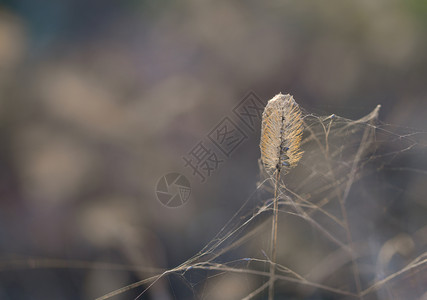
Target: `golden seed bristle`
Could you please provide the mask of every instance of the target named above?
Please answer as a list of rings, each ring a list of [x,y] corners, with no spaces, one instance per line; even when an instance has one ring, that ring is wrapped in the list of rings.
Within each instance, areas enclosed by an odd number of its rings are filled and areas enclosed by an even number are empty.
[[[284,95],[280,93],[268,101],[264,110],[262,119],[261,138],[260,146],[261,152],[261,159],[267,172],[271,175],[277,170],[287,170],[296,166],[298,162],[301,158],[303,153],[300,149],[303,129],[302,115],[299,106],[290,94]]]

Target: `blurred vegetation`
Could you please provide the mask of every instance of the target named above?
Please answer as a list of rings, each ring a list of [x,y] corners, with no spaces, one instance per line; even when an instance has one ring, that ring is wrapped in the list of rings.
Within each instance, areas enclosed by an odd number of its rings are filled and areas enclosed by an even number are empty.
[[[15,259],[40,258],[59,258],[70,262],[70,268],[38,270],[4,267],[0,275],[0,299],[82,299],[93,298],[149,275],[145,272],[104,271],[94,268],[72,269],[73,261],[106,262],[160,268],[174,267],[198,251],[230,218],[254,189],[258,177],[259,133],[253,136],[204,184],[194,183],[192,200],[181,209],[168,209],[159,204],[154,195],[154,187],[159,177],[170,171],[186,172],[181,158],[252,89],[265,101],[279,92],[291,93],[305,110],[321,115],[335,114],[356,119],[368,113],[378,104],[382,104],[380,119],[387,123],[415,128],[412,132],[426,130],[427,94],[427,2],[422,0],[340,1],[319,2],[307,1],[181,1],[50,1],[10,0],[0,2],[0,251],[4,265]],[[391,203],[392,224],[403,230],[410,228],[408,218],[425,219],[424,211],[405,204]],[[185,298],[188,291],[174,283],[161,282],[146,295],[147,299],[162,299]],[[397,177],[392,182],[404,182],[420,195],[426,195],[425,187],[407,177]],[[422,166],[427,164],[426,155],[403,158]],[[419,204],[425,209],[427,205],[423,196]]]

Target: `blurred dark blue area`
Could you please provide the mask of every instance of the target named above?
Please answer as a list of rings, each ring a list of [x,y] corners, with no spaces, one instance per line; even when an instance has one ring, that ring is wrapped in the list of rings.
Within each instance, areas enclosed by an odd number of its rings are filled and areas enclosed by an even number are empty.
[[[140,13],[140,17],[142,17],[144,4],[136,4],[138,1],[61,1],[48,1],[4,1],[4,6],[24,19],[25,24],[29,31],[31,52],[37,54],[41,55],[51,47],[55,47],[59,43],[63,43],[71,41],[76,42],[83,42],[99,35],[109,34],[106,31],[110,24],[115,22],[136,11]]]

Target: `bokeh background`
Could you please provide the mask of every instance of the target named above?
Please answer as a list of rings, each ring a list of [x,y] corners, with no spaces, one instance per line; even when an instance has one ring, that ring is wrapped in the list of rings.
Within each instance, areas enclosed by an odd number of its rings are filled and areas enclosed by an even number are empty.
[[[337,1],[151,1],[13,0],[0,3],[0,299],[91,299],[148,276],[146,272],[131,270],[132,266],[172,268],[200,250],[225,224],[253,191],[258,179],[259,133],[255,132],[203,185],[184,166],[182,157],[252,90],[264,101],[280,92],[291,93],[306,111],[321,115],[335,114],[354,119],[363,117],[381,103],[380,120],[398,126],[406,127],[408,132],[427,131],[427,2],[423,0]],[[172,170],[186,174],[192,182],[192,196],[188,203],[177,209],[166,208],[157,201],[154,191],[158,178]],[[144,299],[193,299],[185,284],[164,281],[156,285],[146,294]],[[210,299],[234,299],[240,282],[216,282],[205,296]],[[123,271],[96,267],[95,262],[114,263],[130,267]],[[141,290],[120,295],[117,299],[131,299]],[[41,259],[59,259],[37,267]],[[405,224],[396,213],[396,223]],[[411,210],[407,210],[404,220],[410,217]]]

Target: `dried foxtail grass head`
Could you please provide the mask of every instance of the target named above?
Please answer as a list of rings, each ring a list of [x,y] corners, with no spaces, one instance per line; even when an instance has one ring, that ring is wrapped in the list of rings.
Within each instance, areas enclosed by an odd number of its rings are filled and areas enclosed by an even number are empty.
[[[266,170],[271,176],[276,171],[287,170],[296,166],[301,157],[303,152],[300,150],[303,128],[302,116],[300,108],[291,95],[284,95],[280,93],[268,101],[264,111],[262,121],[260,149],[261,147],[261,159]]]
[[[274,300],[274,295],[275,267],[276,262],[277,244],[278,203],[278,192],[280,175],[282,170],[287,170],[295,166],[301,158],[302,154],[300,147],[302,137],[303,125],[300,108],[291,95],[283,95],[280,93],[268,101],[264,110],[262,120],[260,149],[261,147],[261,160],[268,174],[271,176],[275,173],[275,183],[274,200],[273,217],[271,237],[271,253],[270,276],[268,294],[268,300]]]

